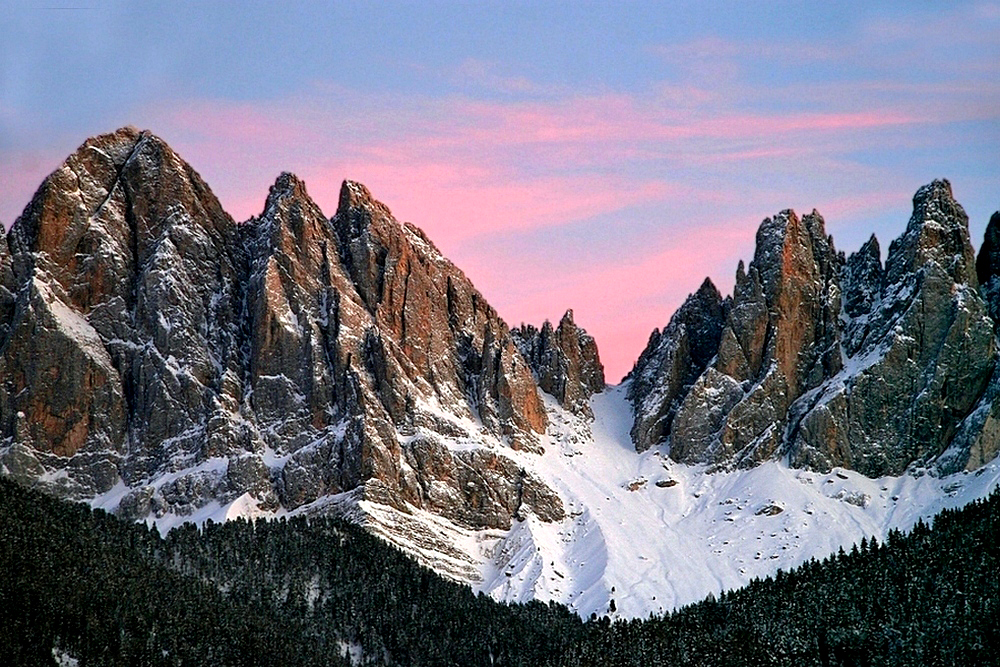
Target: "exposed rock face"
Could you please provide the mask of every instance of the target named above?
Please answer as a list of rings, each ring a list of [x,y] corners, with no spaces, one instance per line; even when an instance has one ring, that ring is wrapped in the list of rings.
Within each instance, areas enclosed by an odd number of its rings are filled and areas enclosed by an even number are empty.
[[[692,385],[704,371],[718,350],[725,320],[725,311],[721,294],[707,277],[698,291],[688,297],[682,306],[676,311],[663,331],[654,330],[646,347],[629,376],[628,397],[633,406],[635,418],[631,433],[638,451],[643,451],[667,438],[677,411]]]
[[[950,447],[941,458],[941,466],[946,473],[962,469],[973,470],[994,459],[1000,452],[1000,363],[996,363],[986,389],[974,408],[960,424]],[[995,326],[1000,313],[1000,212],[995,212],[989,221],[976,263],[977,278],[991,318]]]
[[[677,409],[671,436],[671,456],[686,462],[705,461],[750,464],[772,457],[778,451],[785,422],[785,415],[792,401],[841,368],[836,326],[840,310],[840,292],[836,282],[841,262],[824,230],[824,220],[815,212],[801,219],[789,210],[764,221],[758,231],[756,254],[747,272],[740,264],[734,294],[727,311],[713,370],[700,375]]]
[[[841,465],[873,476],[900,473],[912,464],[936,461],[943,470],[978,465],[996,454],[1000,437],[1000,415],[995,414],[993,394],[1000,395],[1000,380],[991,380],[997,362],[992,320],[979,289],[967,218],[946,181],[936,181],[915,193],[913,214],[904,234],[892,244],[883,270],[878,243],[874,236],[846,261],[836,253],[817,212],[800,219],[789,210],[761,223],[755,257],[746,271],[741,264],[712,364],[700,371],[694,362],[644,378],[634,374],[631,390],[636,411],[633,438],[639,449],[669,438],[671,458],[720,466],[749,465],[783,454],[795,465],[825,469]],[[667,430],[658,432],[647,425],[668,422],[670,411],[656,412],[662,395],[681,399]],[[992,276],[990,255],[993,246],[986,244],[979,260],[980,274]],[[699,373],[690,388],[677,393],[677,375]],[[655,334],[642,359],[652,358],[663,337]]]
[[[13,259],[13,287],[18,296],[11,334],[0,361],[0,431],[25,458],[30,450],[46,463],[60,464],[51,457],[70,458],[64,464],[71,470],[81,461],[81,472],[62,479],[68,493],[106,491],[119,477],[134,485],[153,472],[191,466],[219,429],[240,429],[227,408],[235,399],[225,377],[239,373],[238,341],[227,324],[235,319],[238,269],[229,250],[235,246],[236,227],[200,178],[160,140],[130,128],[88,141],[44,182],[24,214],[15,222],[8,239]]]
[[[816,403],[806,414],[791,446],[792,461],[813,466],[845,465],[870,475],[901,472],[913,461],[927,461],[944,452],[956,433],[959,423],[969,414],[983,393],[995,363],[993,324],[978,288],[966,214],[954,200],[948,182],[939,180],[920,189],[914,197],[914,211],[905,233],[890,245],[879,308],[868,316],[850,374],[808,399]]]
[[[9,290],[14,285],[11,259],[6,238],[6,230],[0,224],[0,349],[3,345],[9,330],[14,308],[14,294]]]
[[[578,414],[590,415],[588,399],[605,388],[605,379],[603,366],[600,361],[596,344],[593,338],[575,324],[572,310],[567,310],[555,330],[549,321],[545,321],[541,329],[523,324],[512,332],[516,345],[529,364],[540,388],[557,399],[562,406]]]
[[[186,514],[212,500],[227,501],[248,493],[263,507],[296,507],[330,494],[359,489],[361,497],[399,508],[422,507],[471,527],[506,527],[526,510],[550,521],[564,515],[559,498],[500,452],[481,447],[500,440],[515,448],[537,450],[547,417],[530,370],[504,323],[463,275],[415,227],[401,224],[358,183],[344,183],[337,216],[327,220],[295,176],[283,173],[271,189],[261,216],[237,226],[197,174],[157,137],[129,128],[89,140],[48,178],[0,246],[0,465],[10,474],[32,484],[50,471],[49,489],[76,498],[103,493],[120,481],[131,487],[119,510],[131,518],[167,512]],[[469,443],[454,451],[442,444],[447,439]]]
[[[843,307],[847,323],[843,333],[843,344],[847,356],[854,356],[862,346],[867,330],[868,316],[876,310],[880,303],[885,277],[878,240],[873,234],[868,241],[856,252],[851,254],[847,259],[841,281],[843,289]]]
[[[986,295],[991,317],[996,321],[1000,315],[1000,211],[996,211],[991,217],[984,235],[983,243],[976,261],[976,268],[977,278]]]
[[[507,327],[459,269],[443,257],[417,227],[398,224],[384,206],[374,201],[365,187],[348,181],[342,189],[339,210],[333,221],[339,241],[341,259],[381,335],[371,337],[368,350],[371,360],[398,357],[399,371],[379,376],[378,396],[396,423],[408,421],[418,426],[428,422],[440,406],[474,411],[488,429],[504,434],[515,448],[534,448],[537,434],[545,431],[546,419],[531,373],[517,349]]]

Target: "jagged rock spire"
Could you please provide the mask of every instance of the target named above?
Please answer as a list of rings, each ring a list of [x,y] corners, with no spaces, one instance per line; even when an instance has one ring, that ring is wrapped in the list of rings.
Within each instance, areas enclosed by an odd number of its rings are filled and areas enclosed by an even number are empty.
[[[15,476],[35,481],[47,470],[65,469],[59,492],[80,497],[105,491],[119,480],[134,488],[123,500],[119,512],[133,518],[170,511],[184,514],[214,499],[224,501],[249,492],[262,507],[296,507],[329,494],[355,490],[371,501],[399,507],[426,507],[471,527],[506,527],[514,515],[529,510],[549,520],[563,516],[559,498],[496,451],[472,449],[454,453],[436,442],[442,437],[488,438],[536,451],[547,420],[534,380],[502,320],[458,269],[444,258],[417,228],[401,223],[359,183],[344,182],[338,215],[328,220],[295,175],[283,172],[271,188],[261,214],[238,227],[194,170],[158,138],[148,132],[125,128],[89,140],[44,182],[0,251],[0,434],[0,462]]]
[[[950,183],[941,179],[919,189],[905,233],[891,244],[884,271],[875,236],[845,261],[826,234],[823,219],[815,212],[801,218],[788,210],[764,221],[758,231],[754,259],[747,268],[740,261],[733,297],[724,305],[725,317],[711,363],[702,369],[685,354],[684,337],[655,332],[634,373],[630,395],[636,413],[632,436],[639,448],[668,441],[673,459],[723,466],[748,465],[785,454],[793,464],[825,469],[838,464],[872,475],[902,472],[910,463],[937,460],[948,470],[981,460],[1000,449],[993,416],[990,375],[997,362],[992,324],[977,288],[966,213],[953,197]],[[990,229],[979,262],[980,274],[993,276]],[[653,359],[685,360],[678,366],[650,364]],[[698,376],[687,384],[676,379],[686,374]]]
[[[676,412],[691,386],[718,351],[725,315],[723,299],[713,282],[707,276],[697,291],[689,296],[672,317],[662,332],[654,330],[646,347],[629,375],[628,397],[633,406],[635,418],[631,433],[637,450],[642,451],[658,444],[669,436]]]
[[[561,405],[574,412],[586,415],[591,413],[587,402],[590,396],[603,390],[605,386],[604,370],[600,360],[596,343],[584,330],[576,325],[572,309],[566,311],[555,329],[547,319],[540,330],[531,325],[524,324],[511,332],[521,353],[529,364],[542,390],[556,398]]]

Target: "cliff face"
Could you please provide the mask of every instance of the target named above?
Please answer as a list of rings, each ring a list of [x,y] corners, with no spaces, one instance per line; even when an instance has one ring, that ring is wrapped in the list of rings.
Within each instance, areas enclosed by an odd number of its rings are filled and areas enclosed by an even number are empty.
[[[993,325],[979,291],[965,213],[954,200],[948,182],[937,181],[919,190],[914,198],[914,211],[904,234],[890,245],[877,307],[854,321],[856,347],[847,371],[796,406],[803,414],[799,429],[788,442],[793,463],[822,467],[839,464],[872,475],[903,471],[913,461],[929,461],[944,452],[952,442],[961,421],[968,416],[983,393],[996,361]]]
[[[588,399],[594,394],[603,391],[605,387],[604,371],[594,339],[575,323],[572,310],[567,310],[556,329],[546,320],[540,330],[531,325],[522,325],[513,331],[514,340],[522,355],[528,362],[542,390],[556,398],[562,406],[577,414],[590,415]]]
[[[192,168],[155,136],[129,128],[89,140],[47,179],[0,246],[0,464],[13,476],[70,497],[89,497],[125,484],[120,512],[130,517],[191,512],[213,500],[228,501],[248,493],[263,508],[294,507],[353,489],[364,498],[399,508],[425,508],[471,527],[508,527],[513,516],[529,510],[548,520],[563,516],[558,497],[492,447],[447,447],[447,441],[479,442],[483,434],[517,449],[537,450],[547,419],[532,374],[504,323],[469,282],[415,227],[401,224],[358,183],[344,183],[337,215],[327,220],[295,176],[283,173],[272,187],[261,215],[237,226]]]
[[[628,396],[636,416],[630,433],[638,451],[644,451],[668,437],[683,399],[717,353],[726,318],[724,302],[718,290],[707,278],[696,293],[691,294],[680,308],[676,311],[663,331],[654,330],[646,347],[629,376]]]
[[[740,265],[732,298],[719,308],[726,313],[717,338],[714,325],[701,327],[713,350],[697,359],[687,353],[687,327],[678,322],[690,312],[707,312],[704,288],[684,305],[662,334],[655,333],[633,372],[630,393],[635,410],[634,442],[639,450],[668,441],[672,459],[726,467],[751,465],[786,454],[793,465],[824,469],[841,465],[873,476],[900,473],[912,463],[936,460],[944,469],[979,465],[997,449],[997,428],[988,391],[996,362],[994,329],[979,281],[968,233],[968,219],[946,181],[936,181],[916,192],[912,217],[904,234],[891,244],[884,270],[875,237],[845,261],[825,232],[822,218],[815,212],[800,219],[790,210],[763,221],[758,232],[756,254],[747,271]],[[981,276],[991,275],[992,251],[989,229],[979,263]],[[720,317],[707,317],[704,323],[720,322]]]
[[[8,237],[13,267],[8,290],[17,295],[9,335],[0,358],[0,432],[12,443],[16,466],[58,465],[69,472],[57,482],[70,494],[108,490],[119,477],[134,484],[155,471],[185,468],[225,429],[239,430],[228,409],[238,398],[227,379],[240,373],[239,342],[229,324],[238,310],[239,266],[230,249],[236,247],[236,227],[202,180],[162,142],[147,134],[127,129],[88,141],[42,184],[29,206],[13,226]]]

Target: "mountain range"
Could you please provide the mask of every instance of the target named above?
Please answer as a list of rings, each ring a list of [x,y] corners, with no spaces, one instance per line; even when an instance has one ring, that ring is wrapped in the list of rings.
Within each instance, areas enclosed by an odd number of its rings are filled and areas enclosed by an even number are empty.
[[[978,258],[969,239],[968,218],[944,179],[916,191],[912,217],[883,260],[875,236],[851,256],[837,251],[820,214],[782,211],[760,223],[752,262],[739,264],[731,297],[706,279],[650,341],[623,384],[608,388],[595,341],[567,313],[558,324],[509,326],[419,228],[399,221],[361,183],[344,181],[335,215],[326,217],[294,174],[280,174],[256,217],[237,224],[196,172],[158,137],[132,127],[89,139],[45,180],[0,245],[0,472],[24,484],[166,527],[188,520],[329,513],[350,519],[444,574],[504,600],[557,599],[579,612],[638,616],[675,607],[890,530],[989,493],[1000,479],[1000,374],[995,323],[1000,317],[1000,212],[991,218]]]

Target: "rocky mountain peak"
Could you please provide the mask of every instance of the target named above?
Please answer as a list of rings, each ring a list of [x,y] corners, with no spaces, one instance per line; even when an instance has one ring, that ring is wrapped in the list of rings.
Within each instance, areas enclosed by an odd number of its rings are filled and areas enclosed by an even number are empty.
[[[641,451],[658,444],[669,436],[675,415],[690,388],[718,351],[725,318],[724,302],[720,293],[712,281],[707,277],[696,292],[690,295],[675,313],[662,331],[654,331],[646,347],[629,375],[628,397],[634,407],[635,419],[631,433],[636,449]]]
[[[305,183],[292,173],[282,172],[269,190],[262,213],[248,222],[248,227],[257,228],[253,234],[266,237],[272,245],[278,246],[290,243],[297,245],[299,249],[285,248],[286,254],[302,261],[322,250],[318,245],[325,244],[326,252],[335,250],[335,241],[329,223],[317,204],[309,196]],[[308,266],[317,267],[314,260]],[[317,246],[310,251],[311,244]]]
[[[278,205],[283,200],[311,200],[306,190],[305,183],[293,173],[289,172],[282,172],[277,178],[270,188],[265,204],[265,213],[270,207]]]
[[[974,274],[967,219],[946,181],[936,181],[919,189],[914,198],[914,212],[903,235],[892,243],[884,269],[875,236],[848,258],[837,252],[817,211],[800,218],[788,209],[761,222],[754,259],[746,269],[740,262],[732,299],[724,306],[724,318],[710,364],[702,368],[684,348],[684,337],[655,331],[632,376],[630,395],[635,411],[633,438],[639,448],[667,441],[672,459],[723,466],[751,465],[786,452],[792,464],[827,469],[836,464],[872,475],[897,474],[914,462],[937,460],[948,469],[986,460],[1000,448],[999,423],[1000,374],[990,380],[997,359],[992,326]],[[989,237],[978,262],[983,275],[992,274]],[[684,360],[678,367],[648,373],[652,360]],[[675,378],[698,376],[685,385]]]
[[[838,371],[842,363],[839,341],[840,292],[838,282],[842,260],[825,231],[824,219],[815,211],[801,218],[794,211],[785,210],[763,221],[758,229],[754,258],[749,267],[738,266],[735,289],[716,336],[711,367],[697,367],[688,355],[680,373],[696,373],[680,396],[665,388],[676,385],[671,374],[661,388],[652,392],[657,405],[660,394],[678,398],[670,426],[670,455],[682,461],[747,464],[770,457],[780,449],[786,413],[792,401]],[[644,427],[659,416],[644,397],[637,404],[634,437],[641,441]]]
[[[976,263],[977,276],[979,283],[984,289],[991,316],[996,321],[1000,321],[1000,211],[996,211],[991,217],[984,234],[984,239]]]
[[[882,265],[879,243],[874,233],[859,250],[849,256],[845,262],[841,279],[843,310],[847,318],[842,340],[846,354],[852,356],[859,350],[868,331],[868,315],[878,307],[882,297],[882,291],[885,285],[885,273]]]
[[[518,348],[529,365],[541,389],[556,398],[563,407],[580,414],[590,415],[588,399],[605,388],[605,375],[594,339],[575,323],[572,309],[565,312],[556,328],[546,319],[540,330],[531,325],[523,324],[511,332]]]
[[[884,272],[882,267],[880,246],[877,237],[873,234],[859,250],[849,256],[845,264],[843,278],[843,299],[845,313],[850,317],[855,318],[870,312],[879,298],[884,278]]]
[[[563,516],[558,496],[490,446],[451,451],[447,439],[482,440],[535,450],[548,421],[533,378],[506,325],[461,272],[443,257],[417,228],[399,223],[360,183],[344,182],[338,215],[328,220],[296,176],[282,173],[270,189],[261,214],[237,226],[195,171],[157,137],[130,127],[88,141],[47,179],[0,249],[0,469],[31,484],[52,472],[51,490],[74,497],[92,497],[123,481],[130,488],[118,510],[127,517],[189,513],[216,499],[224,503],[248,493],[260,507],[298,507],[329,494],[356,491],[355,496],[396,508],[424,507],[468,526],[504,526],[528,509],[546,520]]]
[[[50,455],[73,458],[78,453],[90,462],[83,474],[63,477],[66,493],[107,489],[119,476],[131,483],[196,451],[212,449],[203,443],[234,422],[227,414],[236,397],[225,379],[238,371],[238,338],[225,324],[234,318],[239,261],[235,251],[236,226],[198,175],[161,140],[147,132],[128,128],[88,140],[47,178],[10,233],[14,268],[10,287],[19,295],[0,367],[0,438],[13,438],[13,469],[28,470],[47,463]],[[125,461],[123,453],[140,452]]]
[[[980,285],[986,285],[995,277],[1000,276],[1000,211],[996,211],[991,217],[984,234],[984,239],[976,263],[977,275]]]
[[[905,232],[891,244],[886,262],[886,276],[888,283],[896,284],[906,275],[919,270],[929,264],[934,263],[957,283],[977,286],[975,259],[969,236],[968,217],[961,205],[953,198],[951,184],[942,178],[920,188],[913,197],[913,211]]]
[[[382,218],[393,219],[392,213],[386,205],[374,198],[368,188],[360,182],[349,180],[344,180],[341,187],[335,219],[354,222],[353,230],[356,235],[361,232],[364,226]]]

